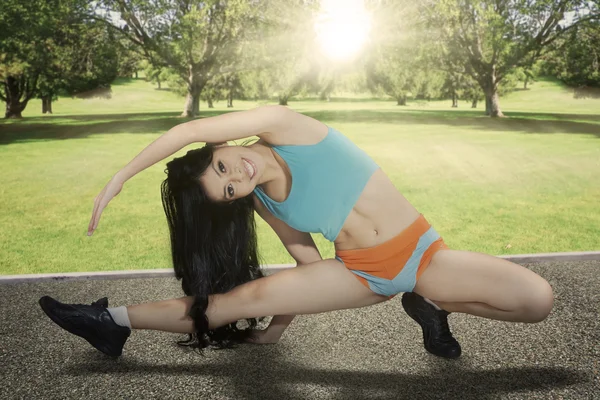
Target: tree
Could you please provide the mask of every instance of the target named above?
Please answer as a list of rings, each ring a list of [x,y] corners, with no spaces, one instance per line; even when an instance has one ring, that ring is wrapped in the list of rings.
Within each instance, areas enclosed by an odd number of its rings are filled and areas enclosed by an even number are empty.
[[[598,18],[598,7],[585,0],[441,0],[422,3],[421,14],[432,34],[431,41],[438,44],[438,51],[446,57],[464,65],[466,73],[476,80],[484,92],[486,100],[486,113],[494,118],[503,116],[500,106],[498,92],[500,83],[517,67],[530,66],[541,55],[544,48],[551,44],[562,34],[584,21]],[[565,15],[572,15],[572,22],[565,21]],[[580,11],[585,8],[590,13],[584,14]]]
[[[367,84],[367,79],[364,66],[365,65],[357,64],[351,70],[345,71],[336,77],[335,90],[344,93],[364,93],[369,91]]]
[[[372,53],[370,58],[366,65],[367,86],[372,93],[377,94],[382,92],[396,100],[398,106],[405,106],[407,103],[407,99],[411,89],[410,75],[412,66],[408,59],[406,52],[401,58],[397,56],[401,53],[397,51],[395,52],[384,52]]]
[[[238,73],[228,73],[222,75],[223,82],[223,87],[227,103],[227,108],[233,108],[233,98],[239,98],[243,96],[243,89],[240,76]]]
[[[42,100],[43,112],[52,112],[51,100],[61,91],[69,93],[91,89],[108,83],[115,78],[115,58],[108,32],[105,28],[86,18],[86,0],[54,0],[50,1],[34,0],[26,2],[12,0],[5,2],[0,11],[0,24],[4,27],[0,32],[0,99],[6,102],[5,118],[20,118],[30,99],[39,96]]]
[[[225,98],[225,81],[222,75],[217,75],[207,82],[207,83],[201,94],[201,100],[206,100],[209,108],[214,108],[214,102],[222,100]]]
[[[444,76],[440,72],[430,56],[431,50],[430,44],[423,40],[421,33],[417,28],[418,18],[418,10],[411,1],[385,1],[381,0],[368,2],[373,15],[373,21],[371,31],[371,40],[365,52],[365,68],[367,85],[374,94],[384,93],[396,100],[398,105],[407,105],[408,95],[417,99],[430,99],[440,96]]]
[[[160,66],[156,66],[147,60],[140,60],[139,66],[144,72],[146,81],[158,84],[157,85],[159,91],[162,89],[161,84],[167,81],[169,72],[166,67]]]
[[[478,83],[471,77],[467,75],[465,75],[466,80],[463,83],[462,99],[466,100],[471,102],[471,108],[477,108],[479,101],[485,100],[485,95]]]
[[[429,101],[434,98],[438,98],[441,96],[442,88],[444,81],[444,76],[443,72],[439,71],[434,64],[430,63],[425,57],[421,56],[417,61],[416,66],[413,68],[410,80],[411,84],[411,91],[415,99],[423,99]],[[425,51],[422,47],[421,52]]]
[[[265,69],[251,69],[239,72],[242,97],[247,99],[251,99],[256,101],[261,100],[268,100],[271,95],[269,85],[269,77],[268,79],[269,72]]]
[[[463,92],[465,88],[466,84],[466,76],[460,73],[454,72],[446,73],[445,79],[442,88],[442,93],[445,98],[449,97],[452,101],[452,108],[458,108],[458,100],[463,97]]]
[[[217,69],[224,67],[228,52],[233,52],[243,43],[244,39],[254,34],[260,26],[268,22],[266,14],[269,5],[278,2],[262,0],[216,0],[202,1],[198,0],[176,1],[101,0],[105,12],[104,19],[142,49],[147,58],[155,65],[169,67],[178,74],[187,85],[187,97],[182,116],[194,117],[199,114],[200,94]],[[112,13],[118,13],[124,23],[115,21]]]
[[[367,88],[374,94],[379,95],[384,93],[396,100],[397,105],[406,105],[408,96],[412,90],[411,74],[414,70],[419,50],[415,47],[414,32],[411,25],[411,9],[407,8],[402,3],[373,1],[368,3],[373,19],[371,31],[371,39],[365,50],[364,61]]]
[[[5,1],[0,9],[0,56],[0,99],[6,102],[5,118],[22,118],[22,113],[28,103],[36,94],[39,76],[41,71],[48,62],[50,55],[49,46],[55,24],[56,9],[55,5],[41,0],[26,2],[13,0]]]
[[[256,81],[253,86],[260,92],[268,97],[276,95],[280,105],[287,105],[290,98],[296,95],[305,88],[308,82],[314,75],[317,68],[315,59],[323,57],[316,49],[316,33],[314,27],[314,23],[316,16],[316,2],[302,0],[291,1],[287,0],[285,8],[274,8],[270,10],[269,17],[271,22],[263,28],[260,39],[247,44],[244,50],[244,61],[245,69],[254,72],[243,74],[243,79],[248,87],[247,79],[251,78]]]
[[[555,76],[562,81],[571,86],[580,87],[595,87],[600,88],[600,21],[588,21],[573,29],[550,46],[550,51],[544,57],[542,68],[545,73]]]
[[[315,94],[319,97],[320,100],[326,101],[330,101],[330,97],[335,88],[337,82],[341,71],[336,64],[333,64],[324,58],[317,61],[306,75],[306,84],[305,88],[308,93]]]
[[[152,63],[156,60],[156,56],[146,59],[140,48],[133,42],[126,38],[118,37],[118,40],[114,41],[118,56],[118,76],[128,78],[138,78],[138,70],[143,69],[145,70],[148,63],[155,69],[159,70],[163,68],[162,64]]]
[[[94,21],[81,20],[64,28],[55,40],[55,44],[52,49],[52,56],[49,64],[41,71],[38,83],[38,97],[42,99],[42,113],[52,113],[52,101],[57,99],[58,94],[74,95],[99,88],[109,88],[111,82],[117,77],[117,51],[113,45],[114,35],[104,25]]]
[[[373,44],[366,57],[365,70],[369,89],[375,94],[382,92],[395,99],[398,105],[405,106],[409,95],[416,99],[430,100],[439,96],[444,82],[443,75],[427,55],[429,49],[427,44],[418,42],[413,34],[407,31],[403,34],[402,39],[387,43],[383,42]]]

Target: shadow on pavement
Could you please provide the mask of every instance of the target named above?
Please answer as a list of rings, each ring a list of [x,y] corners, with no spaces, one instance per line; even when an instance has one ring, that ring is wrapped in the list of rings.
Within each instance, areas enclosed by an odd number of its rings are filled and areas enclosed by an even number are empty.
[[[381,398],[382,392],[391,398],[397,398],[400,393],[408,398],[447,398],[450,393],[453,397],[481,399],[491,395],[529,391],[557,389],[592,381],[592,377],[561,367],[552,368],[512,367],[493,369],[473,370],[459,365],[469,359],[465,358],[457,362],[436,359],[434,370],[431,374],[407,374],[355,371],[338,371],[327,369],[312,369],[286,362],[284,354],[277,358],[270,358],[258,361],[253,352],[236,352],[232,362],[224,363],[209,362],[199,365],[147,364],[132,360],[124,360],[116,364],[103,361],[71,364],[63,370],[63,374],[78,377],[105,374],[162,375],[210,377],[225,377],[241,398],[251,390],[256,394],[256,398],[264,398],[258,393],[268,393],[269,398],[287,399],[300,398],[293,391],[293,385],[317,385],[327,387],[329,391],[334,391],[343,398],[369,398],[377,393],[377,398]],[[105,356],[97,355],[105,360]]]

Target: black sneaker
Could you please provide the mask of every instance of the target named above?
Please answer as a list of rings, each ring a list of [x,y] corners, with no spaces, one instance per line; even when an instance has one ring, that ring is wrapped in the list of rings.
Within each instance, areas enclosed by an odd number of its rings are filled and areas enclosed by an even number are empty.
[[[424,300],[424,298],[416,293],[404,293],[402,297],[402,305],[407,314],[419,324],[423,330],[423,336],[425,349],[429,352],[439,357],[455,359],[461,356],[461,349],[460,345],[452,335],[448,326],[447,317],[450,313],[444,310],[438,310],[432,305]]]
[[[107,309],[108,302],[106,298],[101,299],[91,305],[75,304],[64,304],[57,301],[48,296],[44,296],[39,301],[41,308],[54,322],[64,329],[87,340],[94,347],[104,353],[112,357],[117,357],[121,355],[123,347],[132,330],[115,323]]]

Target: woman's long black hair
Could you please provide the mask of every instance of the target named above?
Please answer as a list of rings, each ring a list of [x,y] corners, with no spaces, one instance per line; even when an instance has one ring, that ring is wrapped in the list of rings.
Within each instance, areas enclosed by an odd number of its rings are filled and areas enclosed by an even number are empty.
[[[236,327],[237,322],[211,330],[208,327],[207,311],[209,295],[228,292],[235,287],[252,280],[264,277],[259,267],[255,226],[253,200],[251,195],[235,200],[230,204],[213,202],[208,198],[199,178],[212,163],[214,146],[208,143],[205,147],[189,151],[185,156],[174,159],[167,164],[167,177],[161,185],[162,201],[169,227],[173,263],[176,279],[181,280],[184,293],[188,296],[195,296],[189,315],[194,321],[195,333],[189,335],[188,340],[177,342],[181,345],[202,349],[208,346],[215,346],[219,348],[230,348],[251,336],[251,329],[257,326],[257,318],[247,319],[250,328],[241,330]]]

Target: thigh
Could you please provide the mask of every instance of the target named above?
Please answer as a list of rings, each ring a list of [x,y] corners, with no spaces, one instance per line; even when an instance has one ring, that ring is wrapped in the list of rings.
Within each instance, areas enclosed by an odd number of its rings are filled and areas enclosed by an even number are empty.
[[[373,305],[389,299],[387,296],[379,295],[366,287],[340,262],[334,259],[329,259],[285,270],[255,281],[257,285],[254,303],[251,307],[256,315],[280,315],[311,314],[343,309],[356,308]]]
[[[485,254],[465,251],[447,250],[440,250],[434,254],[430,264],[422,274],[413,291],[424,297],[442,302],[482,302],[502,310],[515,310],[528,303],[538,302],[542,299],[547,299],[552,290],[547,281],[529,269],[504,259]]]

